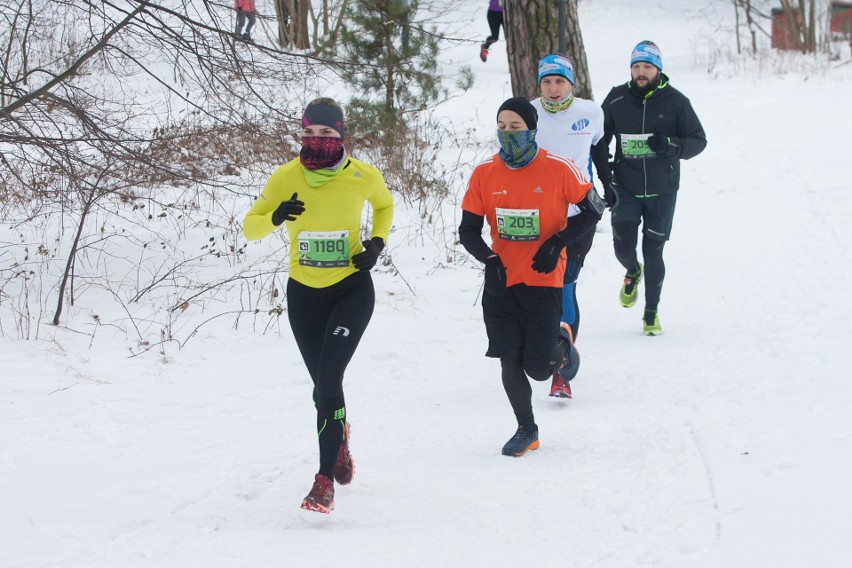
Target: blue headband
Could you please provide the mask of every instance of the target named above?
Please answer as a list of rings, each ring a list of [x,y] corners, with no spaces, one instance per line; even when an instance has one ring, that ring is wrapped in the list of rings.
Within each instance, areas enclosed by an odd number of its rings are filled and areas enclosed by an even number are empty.
[[[538,81],[540,82],[545,76],[554,75],[565,77],[572,85],[575,83],[574,76],[573,66],[569,57],[559,54],[550,54],[545,56],[539,61],[538,70]]]
[[[663,65],[660,51],[657,45],[650,41],[645,40],[635,46],[632,53],[630,63],[631,67],[635,62],[647,62],[653,65],[662,71]]]

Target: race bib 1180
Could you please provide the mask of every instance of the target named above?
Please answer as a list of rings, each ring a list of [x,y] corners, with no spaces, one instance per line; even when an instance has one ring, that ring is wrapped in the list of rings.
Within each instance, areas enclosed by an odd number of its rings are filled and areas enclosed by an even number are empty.
[[[539,240],[540,236],[540,218],[538,209],[510,209],[496,208],[496,216],[498,235],[500,239],[515,241],[532,241]]]
[[[300,232],[298,238],[298,257],[300,265],[324,268],[345,267],[350,265],[349,246],[349,230],[329,232]]]
[[[647,134],[621,134],[621,146],[622,154],[625,158],[632,159],[641,159],[656,155],[650,148],[647,143],[648,139],[652,135],[649,133]]]

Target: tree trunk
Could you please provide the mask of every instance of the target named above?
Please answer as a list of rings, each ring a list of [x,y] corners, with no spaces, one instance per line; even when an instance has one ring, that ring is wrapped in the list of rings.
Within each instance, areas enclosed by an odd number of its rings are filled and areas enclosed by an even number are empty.
[[[323,30],[323,36],[328,36],[330,31],[329,24],[329,7],[328,0],[323,0],[322,12]]]
[[[752,54],[755,55],[757,54],[757,47],[756,38],[755,23],[753,18],[751,0],[745,0],[744,3],[745,14],[749,31],[751,36],[751,40]]]
[[[385,61],[385,110],[389,112],[393,112],[395,107],[394,86],[396,82],[395,75],[395,71],[396,67],[399,63],[398,58],[394,56],[396,52],[393,42],[393,37],[396,27],[392,19],[391,7],[390,2],[379,2],[377,6],[381,8],[385,21],[382,27],[383,35],[384,50],[387,55]]]
[[[297,0],[296,5],[296,12],[294,36],[295,48],[307,50],[311,47],[309,26],[308,25],[308,18],[310,7],[310,2],[306,0]]]
[[[274,4],[276,13],[276,17],[278,25],[278,44],[280,48],[285,48],[289,46],[290,40],[290,23],[291,19],[290,14],[290,0],[275,0]]]
[[[72,242],[71,248],[66,262],[66,266],[61,279],[58,294],[57,305],[52,322],[55,325],[59,325],[61,314],[62,314],[66,287],[70,279],[73,287],[73,270],[83,231],[87,218],[96,199],[97,194],[94,188],[91,193],[84,202],[76,233]]]
[[[543,55],[556,51],[559,44],[558,13],[559,0],[514,0],[504,4],[504,15],[507,49],[513,95],[534,98],[540,96],[540,89],[537,78],[538,61]],[[592,92],[587,60],[578,18],[577,0],[566,0],[566,54],[573,60],[575,80],[574,94],[579,97],[592,99]]]
[[[735,10],[735,32],[737,51],[737,55],[741,54],[740,28],[740,8],[738,0],[732,0]]]
[[[808,31],[808,48],[810,53],[816,53],[816,31],[815,8],[815,0],[810,0],[809,4]]]
[[[797,20],[797,14],[791,4],[790,0],[781,0],[787,32],[787,36],[793,40],[796,48],[804,53],[804,47],[802,43],[800,29]]]

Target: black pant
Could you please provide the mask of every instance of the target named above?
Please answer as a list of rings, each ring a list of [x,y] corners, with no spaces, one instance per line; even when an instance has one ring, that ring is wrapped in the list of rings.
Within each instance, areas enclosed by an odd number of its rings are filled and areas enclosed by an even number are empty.
[[[663,251],[666,241],[670,238],[678,194],[674,193],[650,197],[639,197],[617,186],[618,203],[612,210],[612,226],[615,254],[620,263],[631,273],[636,273],[639,269],[637,254],[638,228],[641,221],[643,234],[642,250],[645,269],[645,309],[657,311],[665,274],[665,265],[663,259]]]
[[[503,12],[489,10],[487,13],[487,19],[491,32],[484,44],[485,49],[489,49],[492,44],[499,40],[500,27],[503,26]]]
[[[358,272],[331,286],[324,288],[310,288],[290,278],[287,287],[288,312],[290,324],[299,349],[314,384],[313,397],[317,411],[317,425],[320,453],[320,464],[319,473],[331,478],[343,435],[346,416],[344,395],[342,385],[344,372],[356,349],[373,313],[376,298],[370,272]]]
[[[665,273],[665,264],[663,258],[663,251],[666,240],[650,237],[647,233],[643,235],[642,250],[644,265],[645,295],[645,310],[657,310],[660,299]],[[639,272],[639,264],[637,256],[638,224],[627,222],[612,223],[615,255],[619,262],[631,273]]]
[[[562,292],[561,288],[540,287],[518,284],[507,288],[501,295],[483,294],[482,305],[485,324],[489,340],[487,356],[500,358],[502,383],[519,425],[529,428],[535,425],[531,400],[532,391],[528,376],[537,381],[549,380],[562,361],[562,353],[559,341],[559,324]]]

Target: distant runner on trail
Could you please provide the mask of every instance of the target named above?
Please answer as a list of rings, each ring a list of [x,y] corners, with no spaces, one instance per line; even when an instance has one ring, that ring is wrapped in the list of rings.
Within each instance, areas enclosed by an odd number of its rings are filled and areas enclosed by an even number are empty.
[[[594,102],[573,96],[573,88],[575,80],[573,63],[569,57],[561,53],[552,53],[541,58],[538,65],[538,78],[542,95],[531,102],[538,112],[538,132],[536,136],[537,143],[549,152],[572,160],[588,179],[592,180],[592,164],[593,160],[607,198],[607,205],[612,205],[612,195],[606,195],[611,179],[608,161],[608,149],[603,140],[603,110]],[[572,204],[569,210],[568,236],[566,245],[567,263],[563,281],[561,321],[569,327],[572,342],[576,342],[579,334],[580,313],[576,290],[576,283],[587,254],[591,248],[596,226],[601,217],[601,212],[580,209]],[[550,393],[551,397],[572,398],[570,382],[575,377],[567,372],[567,367],[554,373]]]
[[[489,4],[487,14],[487,20],[490,30],[490,34],[480,46],[480,60],[486,63],[491,45],[499,40],[500,30],[504,25],[504,21],[503,0],[489,0]]]
[[[568,236],[568,208],[571,203],[600,210],[596,193],[573,162],[539,148],[536,142],[537,111],[524,97],[507,99],[498,110],[497,122],[500,151],[477,166],[473,171],[462,205],[462,218],[459,230],[460,242],[471,255],[486,265],[482,309],[488,340],[486,356],[500,358],[503,384],[518,423],[516,432],[502,448],[503,455],[520,456],[539,447],[539,434],[532,410],[530,377],[537,381],[546,381],[562,366],[571,367],[579,362],[567,331],[560,328],[562,285],[566,261],[564,249]],[[486,218],[490,227],[491,247],[481,237]]]
[[[707,142],[703,128],[687,97],[670,85],[668,76],[662,73],[663,64],[660,50],[652,41],[641,41],[633,50],[630,61],[631,79],[626,84],[613,87],[603,102],[605,139],[607,147],[614,135],[616,139],[613,188],[619,198],[611,216],[615,255],[627,271],[620,294],[621,305],[630,308],[636,303],[638,284],[645,276],[645,307],[643,317],[643,331],[645,335],[658,335],[662,333],[658,309],[665,272],[663,249],[671,234],[680,174],[680,160],[690,159],[703,151]],[[642,251],[645,266],[637,258],[638,227],[641,221],[643,225]]]
[[[345,125],[342,110],[331,98],[318,98],[307,105],[302,116],[302,148],[299,157],[276,169],[244,220],[243,233],[248,240],[265,238],[284,223],[289,235],[290,274],[287,285],[287,310],[292,331],[314,385],[313,400],[316,407],[320,458],[313,486],[300,506],[304,509],[328,514],[334,506],[334,480],[343,485],[350,483],[354,473],[354,464],[349,449],[349,429],[342,385],[345,371],[371,318],[375,302],[375,293],[370,271],[375,265],[388,237],[394,210],[393,200],[381,173],[374,167],[348,156],[344,148]],[[366,201],[373,207],[371,240],[361,241],[361,214]]]

